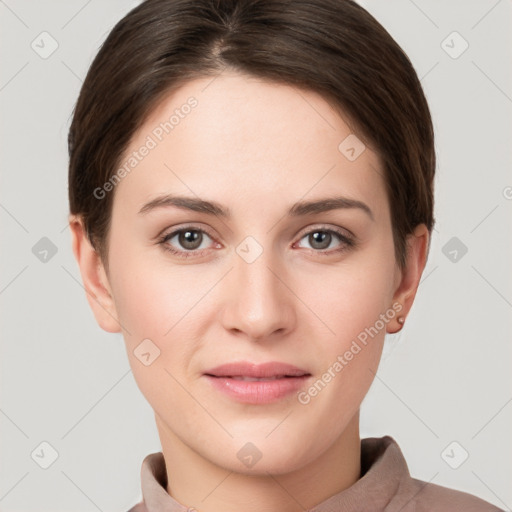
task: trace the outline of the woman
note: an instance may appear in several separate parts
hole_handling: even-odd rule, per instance
[[[116,25],[93,62],[80,92],[69,134],[69,191],[73,248],[96,320],[105,331],[123,333],[132,370],[139,388],[153,408],[163,452],[147,455],[141,468],[143,499],[130,512],[262,510],[371,511],[453,510],[490,511],[500,510],[475,496],[411,478],[397,442],[391,437],[359,439],[359,408],[378,370],[385,334],[400,331],[412,305],[425,264],[433,225],[434,134],[428,106],[411,62],[383,27],[361,7],[349,0],[146,0]]]

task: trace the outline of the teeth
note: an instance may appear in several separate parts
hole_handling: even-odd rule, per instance
[[[232,376],[234,377],[230,377],[235,380],[250,381],[263,381],[280,379],[284,377],[286,376],[277,376],[262,378],[257,378],[242,376]]]

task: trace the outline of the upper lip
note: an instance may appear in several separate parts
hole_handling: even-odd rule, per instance
[[[211,369],[204,374],[219,377],[231,377],[235,376],[260,378],[280,376],[291,376],[297,377],[311,374],[306,371],[293,365],[279,362],[267,362],[262,364],[258,364],[243,361],[239,362],[233,362],[224,364]]]

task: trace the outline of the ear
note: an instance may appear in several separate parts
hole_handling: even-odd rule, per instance
[[[69,221],[72,238],[72,247],[75,258],[78,263],[88,302],[100,327],[104,330],[112,333],[121,332],[121,326],[117,318],[118,318],[113,297],[107,275],[102,262],[99,256],[87,237],[83,224],[82,218],[74,215],[69,215]]]
[[[404,321],[411,308],[417,291],[422,274],[426,264],[430,237],[429,232],[425,224],[420,224],[415,229],[413,233],[407,236],[406,245],[407,250],[405,267],[402,269],[397,268],[395,282],[395,292],[393,298],[393,304],[398,303],[402,306],[395,318],[393,322],[388,323],[387,332],[394,333],[400,330],[402,326],[397,319],[402,316]]]

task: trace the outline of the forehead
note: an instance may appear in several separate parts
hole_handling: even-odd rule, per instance
[[[329,194],[334,191],[371,202],[378,208],[385,199],[381,165],[377,154],[363,144],[345,121],[319,93],[234,72],[227,72],[215,77],[206,77],[190,81],[163,99],[135,134],[121,161],[127,172],[116,188],[116,195],[122,195],[123,202],[134,207],[161,193],[186,193],[208,198],[213,194],[218,202],[232,203],[238,198],[243,204],[269,202],[269,192],[274,199],[293,202],[307,195]]]

